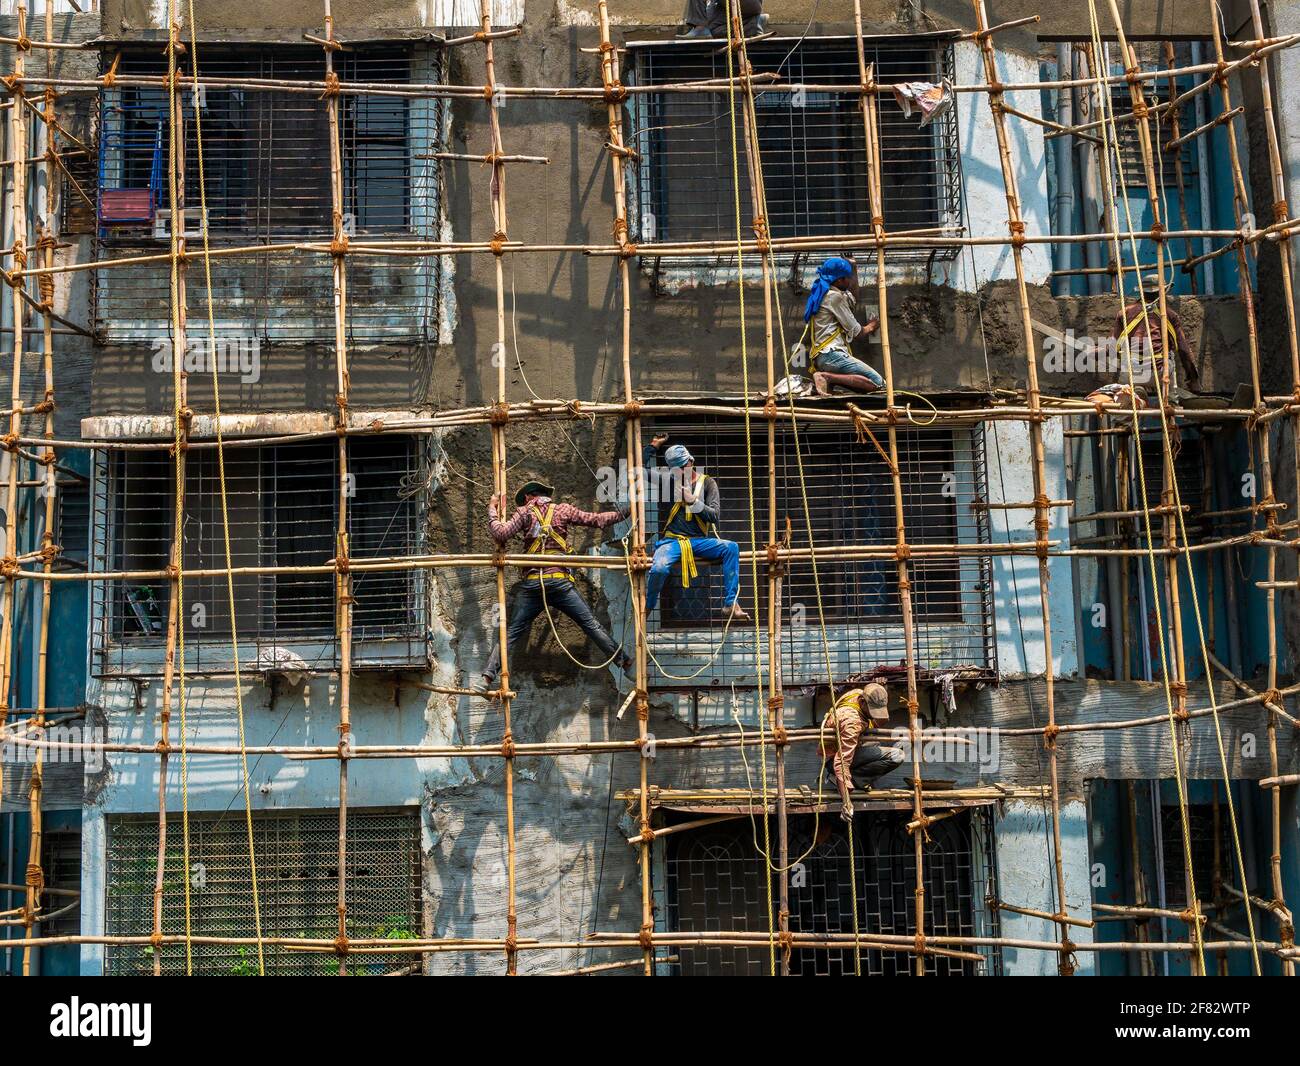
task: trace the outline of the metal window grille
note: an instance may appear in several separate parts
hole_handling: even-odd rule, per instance
[[[81,833],[79,829],[55,829],[43,831],[41,863],[47,889],[77,891],[81,889]],[[74,907],[62,914],[41,923],[39,936],[77,935],[80,931],[79,908]],[[75,898],[60,894],[51,894],[43,897],[42,906],[50,913],[66,909]]]
[[[339,486],[336,445],[330,441],[229,449],[224,460],[233,567],[325,565],[334,559]],[[336,661],[335,574],[325,573],[235,574],[236,629],[241,639],[241,665],[248,670],[284,668],[283,646],[288,645],[312,667],[328,668]],[[169,561],[174,508],[174,469],[165,451],[113,452],[103,463],[94,561],[96,570],[158,570]],[[350,442],[349,550],[353,560],[417,554],[423,542],[418,512],[419,456],[414,438],[388,435]],[[415,664],[424,662],[425,584],[421,570],[353,571],[353,636],[358,666]],[[165,641],[170,581],[96,582],[96,640],[100,673],[150,673],[160,668],[157,650]],[[183,527],[183,569],[190,571],[225,567],[225,555],[219,473],[214,450],[201,450],[188,456]],[[224,574],[186,579],[184,597],[187,670],[220,672],[232,668],[227,586]]]
[[[335,939],[338,922],[338,812],[255,812],[253,829],[263,936]],[[200,936],[252,936],[255,932],[248,838],[243,811],[189,815],[190,865],[185,871],[180,819],[168,818],[163,905],[163,933],[173,935],[185,932],[183,878],[189,876],[192,934]],[[416,810],[351,810],[347,815],[348,936],[408,939],[420,937],[423,928],[419,821]],[[153,895],[157,866],[158,818],[133,815],[109,819],[104,923],[108,936],[147,936],[153,929]],[[194,944],[194,972],[203,975],[257,975],[256,945]],[[335,956],[265,945],[266,973],[276,975],[319,975],[338,971]],[[105,971],[111,975],[152,974],[154,956],[150,945],[108,945]],[[351,973],[381,974],[411,963],[409,954],[360,955],[348,964]],[[185,973],[185,945],[171,944],[161,947],[163,974]]]
[[[183,88],[185,232],[194,251],[203,233],[202,192],[206,195],[209,242],[216,247],[331,238],[334,226],[327,105],[319,92],[202,86],[198,91],[203,157],[202,190],[194,87]],[[436,151],[442,103],[433,99],[344,94],[338,98],[345,231],[353,236],[430,237],[438,230]],[[101,98],[97,202],[99,258],[155,253],[168,247],[172,225],[168,173],[171,133],[165,89],[123,87],[104,90]],[[212,302],[219,334],[257,335],[272,341],[308,340],[333,331],[332,264],[328,256],[292,253],[216,257],[212,262]],[[422,260],[394,265],[372,260],[348,262],[349,332],[354,341],[419,338],[435,325],[437,263]],[[110,344],[167,336],[168,271],[154,262],[98,272],[94,307],[96,328]],[[319,47],[231,48],[201,47],[198,67],[204,78],[321,81],[325,76]],[[395,83],[438,80],[441,58],[431,49],[390,45],[337,52],[334,65],[341,80]],[[155,50],[122,52],[119,74],[165,75],[166,58]],[[190,73],[188,57],[182,57],[181,76]]]
[[[1174,909],[1189,906],[1186,873],[1187,868],[1180,808],[1174,804],[1161,806],[1161,845],[1166,904]],[[1215,817],[1212,803],[1187,804],[1187,821],[1196,891],[1201,900],[1211,899],[1213,893],[1215,872]],[[1220,818],[1218,847],[1222,862],[1227,863],[1233,851],[1228,822],[1225,816]]]
[[[854,860],[851,867],[846,833],[822,816],[815,843],[813,818],[804,815],[790,819],[790,854],[805,856],[790,873],[790,929],[796,933],[853,933],[852,869],[855,875],[860,933],[915,936],[915,855],[905,812],[874,812],[856,815]],[[669,930],[676,932],[737,930],[768,931],[766,862],[755,850],[748,820],[675,834],[667,839],[666,865]],[[997,893],[990,820],[987,808],[974,808],[932,826],[923,875],[926,894],[926,935],[997,936],[998,920],[985,901]],[[768,972],[769,956],[766,948],[681,946],[677,971],[684,975],[760,975]],[[795,949],[790,968],[794,975],[854,975],[853,955],[849,950]],[[1001,969],[1000,948],[977,948],[986,964],[938,957],[926,958],[927,975],[996,975]],[[864,949],[860,960],[863,975],[906,976],[913,972],[911,955]],[[774,874],[770,892],[776,900],[779,890]]]
[[[757,133],[763,161],[770,233],[778,237],[863,233],[871,229],[863,124],[858,97],[854,94],[757,92]],[[637,95],[634,116],[638,149],[639,241],[663,241],[734,237],[736,227],[728,97],[724,93],[666,93]],[[918,118],[906,118],[891,93],[880,97],[883,213],[890,230],[935,227],[961,218],[955,109],[921,129]],[[756,73],[777,73],[787,82],[858,85],[860,80],[855,41],[845,38],[818,38],[814,41],[768,40],[749,45],[748,52]],[[711,41],[695,47],[670,44],[635,49],[635,75],[641,85],[654,85],[726,77],[726,58]],[[949,44],[919,39],[905,42],[867,41],[866,58],[882,82],[952,78],[952,54]],[[749,182],[743,157],[738,170],[746,235],[753,217]],[[889,253],[896,258],[929,254],[899,250]]]
[[[848,561],[818,560],[816,576],[809,560],[792,560],[781,585],[783,678],[793,686],[827,681],[821,622],[824,617],[834,677],[843,679],[906,660],[896,563],[890,558]],[[811,520],[815,547],[862,545],[892,547],[896,541],[892,480],[884,456],[849,430],[800,427],[797,447],[802,458],[802,483],[794,434],[778,424],[775,455],[777,531],[789,530],[792,547],[807,547],[807,521]],[[986,476],[982,426],[969,429],[909,429],[898,433],[906,534],[909,544],[981,544],[989,541]],[[990,560],[986,557],[914,558],[910,559],[915,653],[921,672],[963,669],[990,676],[995,664]],[[651,673],[652,686],[678,688],[671,676],[692,674],[711,656],[712,665],[692,681],[694,685],[754,685],[752,635],[728,629],[723,648],[723,581],[721,567],[699,563],[699,577],[684,589],[676,569],[668,578],[647,637],[660,669]],[[748,459],[743,428],[735,420],[709,419],[677,422],[656,419],[654,429],[688,445],[701,470],[718,481],[723,506],[718,535],[750,548]],[[766,473],[768,462],[767,426],[751,429],[755,525],[762,539],[768,527]],[[766,618],[767,585],[762,565],[757,589],[748,564],[741,565],[739,603]],[[649,480],[658,497],[658,528],[663,529],[673,502],[672,485],[660,470]]]
[[[56,529],[56,543],[61,547],[55,563],[58,569],[70,569],[85,570],[89,554],[90,526],[90,495],[88,483],[79,479],[60,481],[57,486]]]

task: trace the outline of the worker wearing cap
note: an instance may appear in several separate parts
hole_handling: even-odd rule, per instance
[[[837,385],[862,393],[876,392],[885,385],[883,378],[861,359],[852,354],[851,347],[855,342],[861,343],[879,328],[879,318],[873,315],[866,323],[859,322],[856,311],[858,289],[855,264],[849,258],[833,257],[822,262],[805,307],[804,319],[811,333],[812,378],[818,395],[829,397],[831,386]]]
[[[648,576],[645,607],[647,615],[654,610],[664,583],[675,566],[680,566],[682,587],[687,589],[698,574],[697,562],[720,563],[723,571],[723,595],[724,619],[748,622],[750,616],[737,602],[739,587],[739,548],[736,542],[717,537],[717,526],[720,516],[720,493],[715,479],[696,470],[693,456],[683,445],[675,444],[666,448],[667,434],[657,434],[645,449],[644,460],[647,470],[651,467],[659,450],[663,449],[663,462],[673,473],[673,502],[656,547]]]
[[[597,513],[585,512],[567,503],[554,503],[552,487],[538,481],[528,481],[515,495],[515,514],[504,522],[500,516],[506,505],[506,494],[493,496],[489,504],[489,530],[497,545],[505,545],[518,534],[527,538],[529,555],[570,554],[567,532],[573,526],[604,529],[627,517],[629,508]],[[544,564],[529,570],[514,589],[513,605],[507,629],[507,641],[512,650],[518,640],[527,636],[537,616],[545,609],[557,609],[572,618],[608,658],[618,657],[618,665],[626,674],[632,667],[632,662],[597,619],[573,583],[572,574],[562,566]],[[482,676],[487,689],[495,686],[500,666],[501,652],[498,639]]]
[[[1199,376],[1180,318],[1169,306],[1166,296],[1163,326],[1161,322],[1161,294],[1164,287],[1159,274],[1147,274],[1141,280],[1141,298],[1126,305],[1116,319],[1112,335],[1120,344],[1121,351],[1126,347],[1143,361],[1150,355],[1152,373],[1160,373],[1168,349],[1172,348],[1178,357],[1188,391],[1195,392]],[[1175,400],[1179,391],[1176,376],[1171,382],[1171,391]]]
[[[847,820],[852,818],[851,790],[855,787],[868,790],[874,780],[890,772],[903,762],[905,753],[898,747],[863,741],[863,734],[888,723],[888,695],[885,687],[877,682],[849,690],[837,697],[825,716],[821,726],[820,749],[824,760],[823,773],[835,783],[842,802],[841,816]]]

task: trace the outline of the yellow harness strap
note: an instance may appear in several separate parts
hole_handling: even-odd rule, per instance
[[[681,572],[682,588],[690,588],[690,582],[698,576],[698,569],[695,559],[691,538],[685,535],[666,531],[667,529],[681,512],[683,508],[682,501],[676,501],[671,509],[662,535],[675,540],[679,544],[681,556]],[[717,532],[704,522],[698,514],[688,513],[688,517],[696,522],[705,538]],[[700,482],[700,492],[702,493],[708,480],[706,475]]]
[[[812,348],[812,355],[814,359],[824,350],[831,346],[844,335],[844,330],[838,327],[833,333],[823,341],[815,343]]]
[[[539,522],[540,532],[531,542],[527,550],[528,554],[548,554],[548,542],[554,542],[562,553],[568,554],[568,542],[551,527],[556,504],[552,503],[543,514],[536,506],[530,506],[529,513]],[[552,571],[538,571],[528,576],[527,580],[541,580],[547,578],[570,579],[571,575],[565,570],[554,570]]]
[[[1159,310],[1158,305],[1150,308],[1144,303],[1140,311],[1125,327],[1120,336],[1119,340],[1126,340],[1129,336],[1139,325],[1149,322],[1150,312],[1154,311],[1159,316]],[[1161,355],[1166,355],[1175,340],[1172,326],[1167,316],[1160,315],[1166,346]]]

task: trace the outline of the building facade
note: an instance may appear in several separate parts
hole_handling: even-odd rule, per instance
[[[732,123],[734,99],[686,83],[728,83],[728,49],[717,40],[675,40],[673,4],[608,11],[623,85],[614,169],[596,2],[490,5],[494,69],[486,70],[477,3],[209,4],[169,47],[168,5],[102,0],[93,10],[9,13],[1,37],[86,43],[79,51],[2,46],[19,80],[7,98],[21,112],[52,85],[55,120],[8,123],[3,323],[16,410],[7,480],[8,730],[43,713],[73,756],[54,750],[8,743],[0,820],[0,910],[23,907],[36,828],[45,914],[30,936],[81,933],[88,943],[0,947],[5,972],[184,973],[176,934],[335,939],[339,908],[341,784],[345,786],[346,934],[355,940],[448,940],[436,953],[266,951],[267,972],[498,973],[516,935],[520,973],[641,963],[636,939],[650,910],[659,973],[767,973],[778,965],[766,942],[713,947],[690,934],[783,927],[796,934],[917,934],[914,896],[925,889],[925,935],[968,940],[965,953],[922,956],[927,972],[978,974],[1250,972],[1253,954],[1237,948],[1204,955],[1179,917],[1194,897],[1223,941],[1249,937],[1240,897],[1300,899],[1300,814],[1294,784],[1296,442],[1282,243],[1234,237],[1272,224],[1271,117],[1254,67],[1219,90],[1192,92],[1214,63],[1210,10],[1131,4],[1125,27],[1159,122],[1156,197],[1136,123],[1104,116],[1134,110],[1113,32],[1095,49],[1084,8],[1020,24],[1033,5],[989,2],[994,66],[1013,113],[991,105],[972,5],[863,3],[863,59],[880,82],[949,86],[948,107],[926,121],[880,95],[878,196],[873,195],[853,4],[768,4],[770,34],[748,45],[765,226],[774,242],[766,288],[753,241],[755,184]],[[761,628],[724,627],[722,573],[702,565],[698,582],[671,580],[646,628],[645,719],[631,681],[603,659],[569,619],[542,620],[511,655],[509,717],[474,692],[500,629],[497,551],[487,529],[495,460],[508,488],[539,479],[590,510],[630,498],[630,433],[682,441],[718,481],[720,534],[756,556],[742,563],[740,600]],[[849,416],[880,399],[810,402],[829,416],[768,421],[763,340],[772,323],[796,370],[803,310],[818,263],[856,233],[915,235],[886,252],[887,306],[876,294],[874,247],[857,242],[863,311],[884,311],[899,416],[886,424]],[[926,789],[952,792],[915,825],[909,763],[861,799],[851,833],[819,797],[814,743],[790,742],[781,755],[783,862],[776,861],[772,675],[780,677],[781,729],[811,730],[822,720],[831,687],[880,678],[891,690],[891,729],[908,734],[910,673]],[[1169,294],[1200,377],[1166,455],[1160,420],[1106,416],[1083,398],[1125,370],[1106,341],[1135,270],[1170,263]],[[629,520],[569,546],[583,556],[577,586],[616,641],[637,645]],[[903,951],[795,947],[778,964],[790,973],[908,974],[917,960]],[[196,947],[196,972],[258,973],[248,942]],[[1284,949],[1261,958],[1265,973],[1289,967],[1290,913],[1257,907],[1254,932]],[[1265,34],[1250,29],[1250,5],[1228,5],[1239,42],[1289,33],[1293,4],[1272,10]],[[56,526],[47,528],[42,465],[19,437],[53,441]],[[1042,421],[998,416],[1024,402],[1029,354],[1046,406]],[[1267,55],[1273,104],[1285,96],[1293,53]],[[1283,112],[1276,161],[1286,182],[1300,159]],[[1086,950],[1107,941],[1189,942],[1185,951]],[[12,250],[23,243],[62,271],[26,277]],[[1004,162],[1027,239],[1011,255]],[[779,585],[761,557],[770,542],[791,550]],[[321,754],[344,743],[387,748],[346,762]],[[49,750],[32,816],[33,752]],[[631,418],[609,416],[626,390],[642,405]],[[651,488],[646,528],[671,506]],[[527,87],[575,87],[586,94],[547,97]],[[912,546],[901,586],[895,538]]]

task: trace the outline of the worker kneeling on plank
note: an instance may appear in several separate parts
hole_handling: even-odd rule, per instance
[[[873,393],[884,386],[884,378],[861,359],[851,354],[851,345],[862,342],[879,328],[879,318],[873,315],[866,323],[859,322],[856,313],[858,287],[855,262],[847,258],[833,257],[822,262],[805,307],[804,319],[811,331],[811,351],[814,386],[819,396],[831,396],[831,386],[838,385],[861,393]]]
[[[597,513],[585,512],[569,504],[553,502],[553,488],[537,481],[529,481],[515,494],[516,512],[507,522],[500,519],[506,505],[506,493],[493,497],[489,504],[489,530],[497,544],[504,545],[518,534],[528,539],[528,553],[539,555],[571,553],[566,536],[569,527],[579,526],[604,529],[627,517],[629,508]],[[529,570],[515,588],[513,605],[507,628],[507,644],[513,650],[518,640],[527,636],[537,616],[546,609],[559,610],[574,620],[608,658],[618,655],[617,662],[624,674],[632,670],[632,662],[597,619],[573,583],[572,574],[564,567],[543,565]],[[499,636],[482,678],[489,689],[495,686],[500,668],[501,654]]]
[[[836,786],[842,802],[841,817],[850,822],[853,813],[850,792],[855,787],[868,791],[876,779],[890,772],[904,761],[902,748],[863,741],[863,734],[888,724],[888,695],[885,687],[876,682],[840,694],[824,717],[821,729],[820,748],[824,761],[823,772],[829,783]]]
[[[695,467],[693,456],[683,445],[675,444],[663,450],[663,462],[676,473],[673,480],[674,502],[655,549],[647,584],[645,609],[647,615],[654,610],[665,581],[674,567],[680,565],[682,588],[688,588],[692,579],[698,576],[697,560],[721,564],[723,571],[724,619],[748,622],[750,616],[737,602],[739,587],[739,548],[736,542],[718,538],[716,529],[720,516],[720,495],[716,479],[702,474]],[[657,434],[645,449],[644,464],[648,470],[668,439],[667,434]]]

